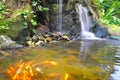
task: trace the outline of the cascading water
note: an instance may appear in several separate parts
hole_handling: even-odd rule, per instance
[[[58,0],[58,21],[57,25],[58,23],[57,31],[61,33],[62,33],[62,12],[63,0]]]
[[[81,29],[80,33],[81,31],[80,35],[82,39],[100,39],[96,37],[95,37],[94,33],[90,32],[90,28],[93,27],[90,25],[92,25],[90,17],[88,14],[88,12],[87,8],[82,6],[81,4],[77,3],[76,6],[76,11],[78,12],[79,16],[79,20],[81,24]]]

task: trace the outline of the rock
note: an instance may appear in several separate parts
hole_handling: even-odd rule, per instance
[[[31,38],[29,34],[30,34],[29,30],[25,28],[26,29],[22,29],[18,34],[15,40],[19,43],[22,44],[23,44],[28,40]]]
[[[32,36],[31,41],[35,42],[39,41],[39,39],[37,35],[33,35],[33,38]]]
[[[63,31],[62,32],[66,34],[70,34],[69,33],[72,29],[73,24],[73,20],[72,16],[68,14],[69,15],[64,16],[63,18],[62,27]]]
[[[12,44],[6,47],[6,49],[18,49],[24,47],[22,45],[15,43],[16,44]]]
[[[44,37],[46,38],[51,36],[49,34],[45,34]]]
[[[34,44],[37,46],[41,46],[39,45],[44,44],[44,41],[39,41]]]
[[[59,41],[60,39],[60,35],[57,33],[55,32],[50,35],[50,36],[52,39],[53,40]]]
[[[51,34],[46,34],[41,36],[36,34],[34,35],[33,36],[31,39],[26,42],[29,47],[33,47],[40,46],[47,43],[47,44],[50,43],[54,43],[58,41],[64,41],[62,40],[67,41],[71,40],[70,39],[66,34],[54,33],[49,33]]]
[[[39,40],[44,41],[44,37],[42,36],[38,36],[38,38]]]
[[[64,35],[61,36],[62,41],[63,40],[65,40],[69,41],[70,40],[68,36],[64,34]]]
[[[105,38],[110,35],[107,30],[108,29],[101,27],[103,26],[97,25],[95,29],[95,36],[102,38]]]
[[[120,36],[109,36],[110,39],[116,40],[120,40]]]
[[[47,33],[50,33],[49,28],[43,25],[42,25],[38,27],[37,30],[37,35],[42,36],[43,36]]]
[[[54,37],[59,37],[59,34],[57,33],[52,33],[51,36]]]
[[[24,47],[21,45],[16,43],[15,41],[11,40],[11,38],[9,38],[9,37],[5,35],[1,35],[0,38],[0,49],[14,49]]]
[[[53,40],[49,37],[48,37],[44,39],[48,42],[51,42]]]
[[[27,41],[28,46],[31,47],[35,47],[35,42],[29,41]]]

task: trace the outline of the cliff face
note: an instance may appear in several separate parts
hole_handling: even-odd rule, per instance
[[[91,7],[91,2],[88,2],[88,0],[62,0],[62,7],[59,6],[61,5],[60,0],[51,1],[53,0],[49,1],[43,1],[44,5],[42,6],[45,6],[49,8],[49,11],[43,12],[46,18],[47,19],[43,22],[45,22],[47,26],[49,26],[50,31],[54,31],[53,32],[57,31],[57,27],[59,27],[58,23],[59,24],[61,24],[62,26],[61,25],[62,29],[62,32],[69,35],[69,36],[73,38],[77,38],[80,34],[81,28],[81,24],[79,20],[79,16],[77,12],[76,11],[76,6],[77,2],[79,4],[81,4],[88,9],[88,14],[92,19],[92,27],[91,29],[95,27],[97,23],[96,18],[97,20],[97,16],[93,9],[93,7]],[[61,21],[63,22],[59,23],[59,18],[61,18],[60,20],[63,20]],[[60,12],[60,10],[62,10],[62,15],[58,12]],[[63,8],[61,9],[59,8]],[[40,17],[39,15],[38,17]]]
[[[97,7],[93,5],[95,4],[91,2],[93,1],[86,0],[41,0],[41,6],[49,8],[49,10],[47,11],[39,11],[34,7],[32,7],[32,8],[34,11],[36,16],[37,16],[36,18],[37,22],[43,25],[46,25],[49,29],[52,32],[56,32],[58,28],[59,27],[61,27],[58,25],[61,25],[62,32],[66,34],[70,37],[73,38],[78,38],[76,37],[80,36],[81,28],[81,24],[79,20],[79,15],[76,10],[76,4],[81,4],[88,9],[88,13],[87,13],[91,19],[92,23],[91,32],[93,32],[99,37],[105,37],[106,35],[106,31],[105,29],[105,34],[99,34],[101,33],[100,28],[103,32],[104,30],[104,29],[100,27],[99,23],[97,21],[98,16],[97,13]],[[12,0],[6,0],[6,5],[12,10],[14,10],[11,12],[15,12],[15,10],[20,9],[21,9],[20,11],[25,8],[26,8],[26,5],[29,5],[30,8],[29,9],[31,8],[31,5],[32,0],[31,1],[29,0],[20,0],[14,1],[16,0],[10,1]],[[59,23],[59,20],[61,20],[61,23]],[[62,5],[60,2],[62,1]],[[61,12],[62,14],[59,13]],[[17,14],[13,15],[14,16]]]

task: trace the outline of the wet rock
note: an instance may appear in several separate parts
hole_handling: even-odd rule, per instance
[[[51,36],[49,34],[45,34],[44,37],[46,38]]]
[[[6,49],[18,49],[23,47],[24,46],[16,43],[14,44],[12,44],[6,47]]]
[[[68,34],[69,34],[69,33],[72,29],[73,24],[73,20],[71,19],[73,19],[71,15],[67,14],[69,15],[63,16],[63,20],[62,25],[63,33]]]
[[[52,40],[52,38],[48,37],[44,39],[48,42],[51,42]]]
[[[14,49],[24,47],[21,45],[16,43],[15,41],[11,40],[11,38],[5,35],[1,35],[0,38],[0,49]]]
[[[56,40],[56,41],[60,40],[60,35],[57,33],[55,32],[53,33],[49,36],[53,39],[51,40]]]
[[[108,29],[101,27],[103,26],[97,25],[95,29],[95,36],[102,38],[107,38],[105,37],[110,36],[110,35],[107,30]]]
[[[44,44],[44,41],[39,41],[35,43],[36,46],[40,46],[40,45]]]
[[[37,30],[37,35],[42,36],[44,36],[48,33],[50,33],[49,28],[47,27],[48,26],[42,25],[38,27]]]
[[[108,38],[115,40],[120,40],[120,36],[109,36]]]
[[[26,43],[27,43],[29,47],[35,47],[35,42],[31,41],[27,41]]]
[[[37,37],[39,36],[35,35],[31,38],[31,41],[36,42],[40,39]]]
[[[57,37],[61,36],[57,33],[55,32],[50,35],[53,37]]]
[[[65,34],[61,36],[61,39],[64,40],[68,40],[69,42],[70,38],[66,35]]]
[[[70,39],[66,34],[52,33],[48,34],[47,34],[40,36],[41,35],[36,35],[36,34],[29,40],[25,43],[30,47],[42,46],[44,44],[54,43],[60,41],[64,41],[62,40],[67,41],[71,40]]]

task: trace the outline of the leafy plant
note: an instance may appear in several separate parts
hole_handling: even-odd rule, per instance
[[[33,9],[34,11],[31,10],[25,10],[21,13],[24,19],[24,22],[23,22],[24,28],[30,28],[32,30],[33,33],[36,33],[36,29],[34,28],[34,26],[37,26],[39,24],[37,22],[35,19],[36,18],[35,11],[47,11],[47,10],[50,10],[48,8],[41,6],[41,0],[33,0],[33,1],[31,1],[31,4],[32,4],[33,8],[35,8]],[[33,26],[32,28],[29,27]],[[32,25],[29,25],[32,24]],[[35,9],[35,10],[34,9]]]
[[[5,1],[3,0],[4,1],[0,1],[0,33],[2,33],[7,31],[11,28],[8,27],[8,25],[12,20],[10,18],[6,18],[6,17],[9,13],[9,9],[5,6]]]
[[[108,8],[104,14],[103,18],[107,20],[108,22],[106,23],[111,24],[113,24],[120,25],[120,20],[117,15],[118,15],[119,12],[120,14],[120,9],[119,11],[120,7],[120,2],[118,1],[114,1],[116,2],[112,3],[112,5],[108,7]]]
[[[38,11],[48,11],[49,9],[50,8],[44,7],[41,5],[41,0],[35,0],[33,1],[32,2],[32,6],[37,8]]]
[[[4,32],[9,30],[10,28],[6,26],[0,26],[0,33],[4,33]]]
[[[37,24],[36,20],[33,19],[37,16],[34,15],[34,11],[26,10],[25,10],[21,13],[23,18],[24,18],[24,23],[23,21],[24,28],[28,28],[29,26],[28,22],[29,22],[34,26],[38,25]]]
[[[99,19],[101,22],[111,26],[114,26],[110,29],[118,31],[116,28],[119,28],[120,24],[120,1],[118,0],[92,0],[95,4],[96,5],[97,5],[100,17]],[[115,26],[117,26],[117,27],[113,27]]]

